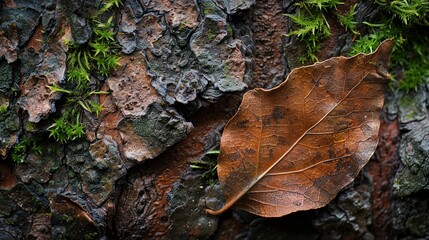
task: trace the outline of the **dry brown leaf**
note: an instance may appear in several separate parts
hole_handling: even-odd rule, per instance
[[[374,53],[367,55],[361,54],[350,58],[338,57],[293,70],[286,80],[279,86],[271,90],[255,89],[246,93],[237,114],[228,122],[221,139],[221,150],[218,162],[218,173],[226,198],[226,205],[218,210],[206,210],[211,214],[220,214],[232,206],[260,216],[269,217],[278,217],[297,211],[319,208],[329,203],[343,187],[350,184],[375,151],[380,122],[379,118],[384,99],[384,92],[389,79],[388,64],[393,44],[393,40],[385,40]]]

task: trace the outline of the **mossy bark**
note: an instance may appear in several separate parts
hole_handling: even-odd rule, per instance
[[[85,44],[91,36],[91,18],[99,6],[99,1],[35,0],[31,1],[7,0],[0,3],[0,106],[4,106],[0,112],[0,239],[289,239],[429,239],[429,132],[428,128],[429,85],[421,84],[416,91],[407,92],[395,90],[386,93],[386,105],[383,111],[379,147],[370,162],[351,185],[347,187],[328,205],[320,209],[295,213],[281,218],[267,219],[232,210],[219,217],[207,216],[203,207],[222,205],[222,191],[205,169],[191,168],[192,162],[207,162],[199,166],[213,166],[215,159],[204,156],[208,151],[218,148],[223,126],[235,112],[245,91],[256,87],[269,88],[277,86],[293,68],[301,66],[300,56],[306,52],[306,46],[297,38],[284,36],[295,26],[285,13],[294,14],[298,11],[295,2],[278,0],[256,1],[185,0],[181,1],[157,0],[152,1],[124,0],[122,5],[108,13],[114,17],[117,46],[121,51],[121,65],[106,78],[95,73],[91,74],[91,88],[112,92],[97,99],[106,109],[97,116],[86,111],[81,114],[87,137],[62,144],[49,137],[46,130],[62,112],[66,96],[49,92],[45,85],[64,82],[67,50],[63,40],[73,38],[78,43]],[[317,56],[321,60],[347,53],[358,36],[342,27],[333,13],[326,16],[332,35],[317,42],[321,46]],[[337,7],[338,13],[346,13],[352,5],[359,3],[356,16],[358,30],[363,36],[371,29],[362,22],[373,22],[381,18],[382,8],[373,1],[347,0]],[[25,138],[36,139],[43,150],[41,155],[29,147],[22,156],[24,163],[17,165],[12,159],[13,146]],[[403,69],[391,69],[396,81],[401,79]],[[421,35],[429,34],[428,28],[421,28]]]

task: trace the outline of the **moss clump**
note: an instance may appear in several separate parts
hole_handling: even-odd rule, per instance
[[[8,108],[8,106],[2,105],[0,105],[0,114],[3,114],[7,112]]]
[[[298,11],[296,15],[286,14],[287,17],[291,18],[297,29],[285,34],[288,36],[297,36],[306,48],[306,54],[300,57],[300,61],[303,63],[309,61],[313,62],[318,61],[316,54],[320,51],[319,41],[327,38],[331,33],[329,25],[325,16],[328,14],[334,14],[337,5],[342,3],[338,0],[306,0],[295,4],[298,6]],[[352,17],[355,13],[351,13]]]
[[[429,9],[421,13],[417,11],[413,13],[414,18],[409,15],[399,15],[397,12],[405,11],[405,9],[392,11],[392,6],[388,7],[383,4],[382,6],[384,10],[382,19],[377,23],[365,23],[369,28],[369,33],[357,39],[353,45],[351,50],[350,55],[354,55],[360,53],[372,53],[382,41],[389,38],[393,38],[395,42],[391,59],[393,68],[403,70],[403,79],[397,83],[398,90],[402,90],[408,92],[413,90],[416,91],[421,84],[429,82],[429,58],[428,60],[429,50],[427,44],[429,40],[429,22],[423,20],[428,18],[429,13]],[[417,8],[416,4],[420,4],[419,1],[409,3],[415,8]]]
[[[48,129],[50,136],[62,143],[81,138],[85,135],[85,127],[82,121],[82,116],[84,111],[91,113],[98,117],[99,113],[103,110],[103,106],[95,100],[97,95],[104,94],[108,94],[108,92],[98,91],[91,87],[91,76],[101,76],[106,77],[112,70],[118,66],[120,58],[118,45],[114,37],[115,34],[112,25],[113,17],[111,16],[105,23],[96,19],[92,19],[93,27],[93,34],[91,38],[87,43],[81,44],[72,41],[67,43],[68,50],[66,80],[66,86],[61,86],[55,85],[48,86],[52,92],[62,93],[66,95],[66,102],[60,117],[54,120],[54,122]],[[97,17],[114,6],[119,6],[122,0],[107,0],[99,11]]]
[[[389,12],[392,17],[400,20],[406,25],[420,24],[425,25],[429,25],[429,2],[426,0],[376,0],[376,3],[383,7],[387,12]]]
[[[33,139],[31,139],[24,137],[18,143],[14,145],[12,153],[12,160],[17,164],[21,164],[24,162],[25,158],[29,151],[32,151],[37,154],[40,155],[42,154],[42,148],[38,143],[38,142]]]
[[[337,0],[305,0],[296,4],[298,9],[297,15],[285,14],[292,19],[297,29],[290,32],[286,36],[297,36],[306,48],[306,54],[300,57],[300,61],[304,63],[309,61],[314,62],[318,60],[316,54],[320,49],[319,42],[327,37],[331,34],[329,25],[326,19],[327,14],[336,15],[338,21],[344,27],[346,31],[354,35],[352,46],[349,55],[355,55],[361,53],[372,53],[383,40],[393,38],[395,43],[391,60],[392,64],[392,68],[403,70],[403,79],[396,84],[398,89],[407,92],[415,90],[424,83],[429,83],[429,48],[427,44],[429,41],[429,2],[426,0],[411,0],[407,1],[399,0],[376,0],[375,3],[379,5],[380,11],[379,21],[374,23],[365,22],[365,21],[358,22],[355,18],[357,11],[358,5],[353,5],[345,15],[341,15],[335,12],[335,8],[342,3]],[[368,30],[367,34],[361,34],[356,28],[362,29],[367,28]]]
[[[207,35],[207,40],[210,42],[214,40],[216,38],[217,34],[211,32],[207,32],[206,37]]]

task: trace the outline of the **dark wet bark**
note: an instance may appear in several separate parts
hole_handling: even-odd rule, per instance
[[[427,109],[429,102],[429,86],[422,86],[416,94],[386,93],[387,103],[383,113],[379,147],[371,160],[354,182],[347,187],[327,206],[317,210],[295,213],[281,218],[267,219],[232,210],[219,217],[207,216],[203,210],[205,206],[217,207],[222,203],[221,189],[206,178],[203,171],[190,168],[191,162],[204,161],[210,166],[216,159],[204,157],[207,151],[218,148],[222,128],[236,110],[245,90],[257,87],[270,88],[279,84],[292,69],[301,65],[298,59],[306,48],[296,39],[284,36],[293,23],[282,14],[297,12],[292,2],[279,0],[254,1],[188,0],[179,1],[159,0],[148,1],[124,0],[124,4],[113,12],[118,42],[122,52],[121,65],[108,77],[93,76],[94,86],[112,93],[99,97],[105,108],[98,118],[90,114],[84,116],[87,138],[62,144],[49,137],[46,129],[60,113],[65,98],[59,94],[51,94],[46,85],[64,84],[67,54],[64,39],[73,39],[84,44],[91,36],[90,18],[97,11],[98,1],[7,0],[0,3],[0,105],[7,108],[0,112],[0,239],[424,239],[429,238],[429,119]],[[346,53],[355,36],[345,31],[334,18],[327,18],[333,35],[321,42],[320,60]],[[24,164],[17,165],[12,160],[13,145],[25,138],[35,139],[44,151],[40,154],[29,148],[24,157]],[[378,16],[378,8],[370,1],[362,1],[358,8],[357,21],[370,21]],[[357,1],[344,1],[337,11],[344,12]],[[367,30],[360,26],[362,34]]]

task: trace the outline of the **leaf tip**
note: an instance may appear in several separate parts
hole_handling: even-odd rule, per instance
[[[394,44],[394,40],[392,39],[386,39],[388,40],[384,40],[377,48],[376,51],[372,54],[374,62],[376,63],[377,69],[377,74],[381,76],[380,77],[384,79],[388,80],[392,79],[389,73],[390,59],[393,50]]]
[[[391,52],[394,46],[394,39],[392,38],[384,40],[381,44],[380,44],[378,48],[381,49],[379,50],[385,52],[389,53]]]
[[[378,47],[375,52],[376,54],[380,56],[381,59],[380,60],[385,62],[388,63],[394,46],[394,40],[392,39],[386,39],[388,40],[384,40]]]

